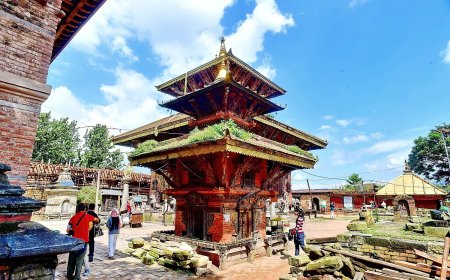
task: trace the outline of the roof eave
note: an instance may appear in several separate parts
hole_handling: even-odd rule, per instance
[[[165,108],[172,109],[172,106],[177,103],[186,99],[186,100],[201,94],[201,93],[210,91],[213,89],[226,84],[230,84],[236,87],[255,98],[267,104],[274,109],[270,112],[273,112],[283,110],[286,108],[279,105],[267,99],[256,93],[236,82],[232,80],[228,81],[224,79],[224,80],[219,81],[210,86],[203,88],[188,94],[184,95],[172,100],[160,104],[160,106]]]
[[[229,138],[225,138],[217,140],[211,140],[200,143],[195,143],[173,149],[160,151],[150,152],[133,157],[130,157],[130,163],[133,165],[144,165],[169,159],[176,158],[180,158],[212,153],[223,152],[231,152],[273,161],[285,163],[292,167],[301,169],[304,168],[313,168],[316,160],[310,157],[303,155],[293,155],[290,153],[285,153],[258,146],[253,145],[242,141]]]

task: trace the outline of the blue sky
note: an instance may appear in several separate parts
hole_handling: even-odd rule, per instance
[[[166,0],[108,0],[51,65],[48,82],[53,88],[52,96],[43,104],[42,111],[51,111],[55,117],[66,116],[79,122],[80,126],[101,123],[115,128],[132,129],[167,115],[167,111],[158,107],[158,102],[168,98],[154,89],[156,85],[212,59],[218,51],[220,36],[225,35],[227,48],[287,90],[287,94],[273,101],[282,104],[287,104],[287,108],[276,115],[277,119],[290,125],[328,140],[329,146],[324,150],[314,152],[319,156],[319,163],[309,173],[330,177],[347,178],[352,172],[360,173],[364,180],[388,181],[399,175],[415,138],[428,133],[434,126],[449,122],[450,88],[450,1],[317,0],[313,1],[287,0],[215,0]],[[310,178],[312,187],[319,188],[333,187],[341,184],[341,180],[324,180],[299,171],[293,174],[293,188],[305,188],[305,178]],[[119,130],[111,130],[111,134],[118,134]]]

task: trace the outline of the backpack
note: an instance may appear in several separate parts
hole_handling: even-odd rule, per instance
[[[295,238],[296,234],[296,232],[295,228],[291,228],[293,229],[289,229],[288,234],[288,240],[291,241]]]

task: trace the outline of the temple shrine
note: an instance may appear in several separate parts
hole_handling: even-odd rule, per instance
[[[224,262],[246,257],[250,261],[257,255],[270,255],[276,242],[281,240],[283,236],[276,237],[266,234],[266,202],[274,202],[285,192],[290,191],[290,172],[297,169],[313,168],[318,159],[307,151],[326,147],[328,142],[274,120],[269,114],[285,109],[270,100],[284,94],[284,90],[235,56],[225,48],[225,41],[222,37],[219,55],[214,59],[157,87],[158,90],[174,97],[160,106],[179,113],[114,137],[114,143],[136,148],[130,155],[131,164],[148,167],[165,179],[170,186],[166,193],[176,199],[175,231],[171,236],[161,234],[161,238],[183,237],[198,246],[198,251],[209,256],[219,267],[224,267]]]

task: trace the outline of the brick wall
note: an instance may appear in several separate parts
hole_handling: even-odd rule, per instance
[[[13,171],[8,173],[11,183],[24,186],[28,172],[35,138],[37,122],[40,111],[40,105],[48,98],[51,88],[45,84],[47,77],[55,35],[60,13],[61,0],[51,0],[43,5],[36,1],[13,0],[9,1],[0,1],[0,145],[0,162],[11,165]]]
[[[357,253],[358,254],[374,257],[378,257],[379,259],[392,262],[398,260],[412,262],[414,263],[425,262],[424,258],[418,257],[414,252],[414,248],[431,254],[441,255],[443,251],[443,242],[427,242],[411,240],[368,236],[364,236],[357,234],[347,233],[345,234],[341,234],[336,237],[343,248]]]
[[[33,149],[37,122],[39,116],[40,106],[39,102],[34,102],[26,98],[13,95],[0,91],[0,161],[4,163],[10,164],[13,170],[8,175],[12,184],[24,185],[26,181],[26,177],[29,170],[29,166]]]
[[[0,70],[15,74],[19,76],[45,83],[50,62],[57,25],[60,20],[57,15],[60,10],[61,4],[61,0],[54,0],[48,1],[47,5],[42,5],[35,1],[0,1],[0,54]]]

